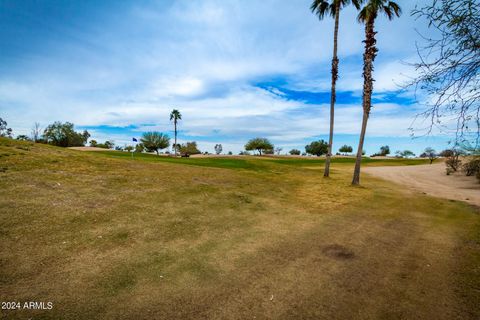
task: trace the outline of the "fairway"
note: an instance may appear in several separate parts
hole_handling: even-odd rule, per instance
[[[249,157],[171,158],[144,154],[132,156],[125,152],[85,152],[0,138],[0,301],[41,301],[53,303],[53,308],[44,310],[2,310],[2,319],[360,319],[478,319],[480,315],[480,217],[478,208],[462,202],[434,198],[367,175],[362,175],[362,187],[351,187],[353,159],[339,158],[333,160],[330,179],[323,178],[323,159]],[[364,166],[422,164],[429,160],[385,160],[365,159]]]

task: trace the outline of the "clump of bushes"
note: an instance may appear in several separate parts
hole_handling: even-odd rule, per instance
[[[466,176],[476,176],[476,177],[480,182],[480,157],[475,157],[473,158],[468,160],[462,167],[462,169]]]
[[[451,174],[452,173],[457,172],[460,167],[462,162],[459,158],[461,154],[458,150],[453,149],[451,150],[445,150],[443,153],[446,158],[446,159],[445,163],[447,167],[446,171],[447,175]]]

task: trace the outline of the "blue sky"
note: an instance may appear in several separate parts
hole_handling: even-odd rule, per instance
[[[180,142],[196,140],[202,150],[212,151],[215,144],[222,143],[224,151],[239,152],[249,138],[260,136],[269,138],[286,152],[292,148],[302,149],[310,141],[328,136],[330,75],[333,23],[330,17],[320,22],[309,10],[310,1],[255,0],[149,1],[66,1],[1,0],[0,5],[0,116],[8,121],[16,134],[28,134],[34,122],[38,122],[44,127],[56,120],[73,122],[78,129],[88,129],[97,141],[112,139],[119,145],[130,144],[131,138],[141,136],[142,132],[156,130],[173,135],[168,116],[173,107],[179,109],[184,117],[179,126]],[[422,41],[416,30],[427,36],[431,32],[423,21],[417,21],[409,15],[416,1],[399,1],[405,13],[400,19],[389,22],[382,16],[377,23],[379,55],[375,63],[375,79],[374,104],[367,132],[366,153],[373,153],[386,143],[393,151],[408,149],[418,153],[426,147],[445,148],[450,137],[436,132],[426,138],[411,139],[409,130],[416,114],[422,111],[422,103],[417,103],[412,91],[400,90],[399,85],[415,72],[405,63],[417,60],[415,44]],[[356,22],[354,9],[347,9],[342,12],[339,39],[340,75],[338,90],[334,150],[345,144],[356,146],[361,119],[362,59],[363,27]],[[417,121],[414,126],[418,135],[422,134],[422,123]]]

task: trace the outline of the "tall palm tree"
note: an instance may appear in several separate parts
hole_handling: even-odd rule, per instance
[[[361,10],[358,16],[358,21],[365,24],[365,49],[363,57],[364,62],[363,71],[364,84],[363,87],[363,114],[362,125],[356,159],[352,183],[354,185],[358,185],[360,181],[360,169],[362,157],[363,147],[367,124],[371,108],[371,99],[373,88],[373,79],[372,75],[373,69],[373,63],[378,51],[376,47],[376,33],[374,29],[376,19],[380,13],[384,13],[390,21],[396,16],[399,17],[401,13],[401,9],[398,4],[392,1],[382,0],[369,0]]]
[[[170,121],[174,120],[173,121],[174,125],[174,143],[173,147],[174,147],[175,156],[177,156],[177,126],[178,120],[180,120],[182,119],[182,115],[181,114],[177,109],[173,109],[171,113],[170,114]]]
[[[331,156],[332,154],[333,137],[334,125],[334,107],[336,100],[336,82],[338,78],[338,68],[339,60],[337,56],[337,44],[340,12],[342,8],[351,3],[358,9],[360,9],[360,5],[363,0],[314,0],[311,5],[310,9],[322,20],[325,16],[329,15],[335,18],[333,55],[332,62],[332,68],[331,72],[332,76],[331,85],[330,114],[330,129],[329,136],[328,151],[325,164],[324,177],[329,177]]]

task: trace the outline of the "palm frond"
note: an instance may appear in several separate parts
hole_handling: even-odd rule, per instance
[[[320,20],[324,18],[326,15],[330,15],[333,14],[331,8],[332,10],[332,4],[325,0],[314,0],[310,8],[312,12],[313,13],[314,13],[318,16]]]

